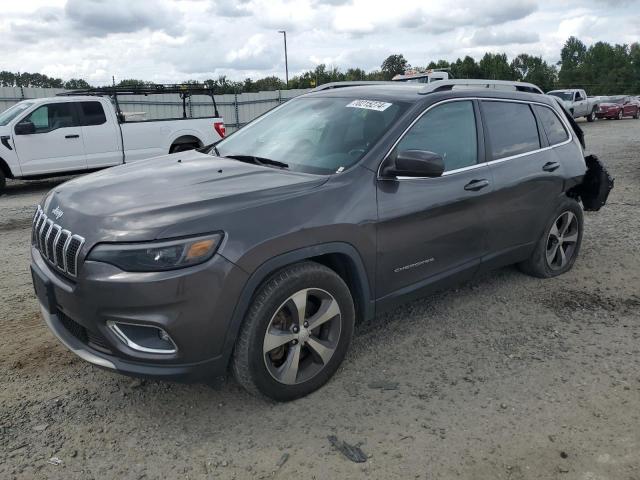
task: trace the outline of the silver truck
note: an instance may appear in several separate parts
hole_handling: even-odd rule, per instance
[[[585,117],[588,122],[593,122],[596,118],[596,114],[598,110],[598,103],[595,99],[587,97],[585,90],[581,89],[566,89],[562,90],[554,90],[547,92],[547,95],[551,95],[559,98],[567,110],[572,114],[573,118]]]

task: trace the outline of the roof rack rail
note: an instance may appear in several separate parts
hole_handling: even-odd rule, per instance
[[[496,80],[474,79],[444,79],[425,84],[413,84],[423,86],[417,93],[424,94],[442,91],[451,90],[455,87],[482,88],[491,88],[516,91],[539,94],[545,94],[538,86],[525,82]],[[341,82],[332,82],[321,85],[311,90],[314,92],[345,87],[351,87],[373,85],[385,85],[404,86],[409,85],[405,82],[391,81],[343,81]]]
[[[183,117],[186,118],[186,99],[194,95],[205,95],[210,97],[213,103],[215,116],[219,118],[219,114],[214,96],[214,86],[206,84],[150,84],[148,85],[126,86],[112,86],[96,87],[85,89],[73,90],[56,94],[59,96],[76,96],[80,95],[99,96],[108,96],[113,97],[119,115],[121,112],[118,103],[118,96],[136,95],[167,94],[178,94],[182,100],[183,104]]]
[[[312,91],[313,92],[331,89],[346,87],[364,86],[371,85],[398,85],[399,82],[389,81],[339,81],[337,82],[332,82],[324,84],[314,88]]]
[[[523,92],[539,94],[545,94],[540,88],[533,84],[525,82],[496,80],[474,79],[449,79],[436,81],[425,85],[419,92],[419,94],[425,94],[449,90],[451,90],[455,87],[482,88],[490,88],[506,90],[513,90]]]

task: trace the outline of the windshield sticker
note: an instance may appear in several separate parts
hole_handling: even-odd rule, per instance
[[[383,111],[390,107],[393,103],[381,102],[383,101],[363,100],[355,100],[350,103],[346,105],[346,107],[353,108],[358,108],[379,111]]]

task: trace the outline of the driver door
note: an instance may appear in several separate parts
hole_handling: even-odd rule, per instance
[[[23,176],[36,175],[64,171],[82,170],[86,169],[86,163],[82,133],[76,110],[72,102],[57,102],[42,105],[23,118],[19,123],[31,122],[34,127],[33,133],[21,134],[14,133],[14,142],[20,163]]]
[[[434,152],[443,157],[446,172],[439,178],[378,178],[377,197],[378,204],[376,296],[383,301],[392,300],[396,297],[411,292],[424,293],[424,289],[445,279],[459,281],[469,277],[474,273],[487,249],[486,240],[486,212],[492,197],[493,186],[489,168],[484,162],[484,140],[476,118],[479,114],[477,106],[472,100],[458,100],[437,105],[426,111],[406,133],[395,147],[396,151],[416,149]]]

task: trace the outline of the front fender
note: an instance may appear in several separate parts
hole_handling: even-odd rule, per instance
[[[357,250],[352,245],[342,242],[333,242],[315,245],[288,252],[274,257],[261,264],[249,277],[237,301],[226,335],[223,352],[226,359],[230,359],[239,330],[254,294],[260,285],[275,271],[288,265],[304,260],[322,255],[333,254],[340,254],[348,256],[354,268],[359,290],[356,294],[360,296],[364,319],[371,319],[375,314],[374,303],[371,293],[373,291],[361,257]]]

